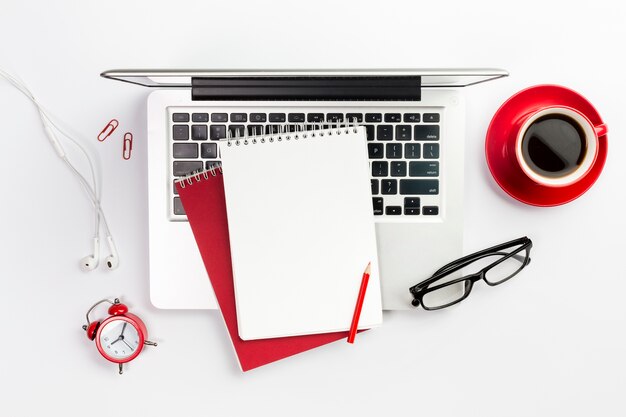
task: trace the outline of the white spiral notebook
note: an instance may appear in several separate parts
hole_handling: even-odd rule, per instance
[[[370,261],[372,269],[358,329],[372,328],[382,324],[382,307],[365,129],[361,127],[342,127],[332,129],[278,134],[234,140],[222,144],[221,150],[234,279],[238,329],[240,339],[247,340],[342,331],[349,330],[364,269]]]

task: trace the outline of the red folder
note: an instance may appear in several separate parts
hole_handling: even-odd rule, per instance
[[[223,177],[220,171],[202,173],[184,181],[184,187],[177,183],[177,187],[181,201],[186,213],[211,282],[225,323],[230,336],[242,370],[246,371],[346,337],[349,333],[345,332],[244,341],[238,337],[235,297],[226,207],[224,190]]]

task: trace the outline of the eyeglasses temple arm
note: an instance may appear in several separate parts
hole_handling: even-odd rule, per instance
[[[527,236],[520,238],[501,244],[470,254],[466,256],[451,262],[445,265],[436,271],[433,276],[437,275],[446,270],[456,265],[461,264],[466,264],[466,262],[470,260],[473,261],[481,258],[488,254],[513,246],[530,242],[532,247],[532,243]]]
[[[455,272],[472,263],[485,257],[499,254],[504,255],[509,255],[505,253],[496,252],[482,253],[483,251],[464,257],[441,268],[429,278],[410,288],[413,289],[417,289],[429,284],[432,282],[437,280],[450,273]],[[515,259],[522,264],[525,262],[526,256],[516,254],[509,256]],[[530,257],[526,263],[530,263]]]

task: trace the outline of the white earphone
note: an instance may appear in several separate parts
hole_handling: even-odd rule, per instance
[[[94,269],[98,266],[99,260],[99,238],[96,236],[93,240],[94,249],[92,255],[88,255],[81,259],[80,264],[81,268],[86,271],[90,271]]]
[[[32,101],[37,108],[45,133],[58,156],[64,162],[77,178],[86,192],[95,209],[95,224],[93,242],[93,253],[85,257],[80,260],[80,267],[85,271],[90,271],[95,269],[99,265],[100,231],[100,222],[102,222],[106,235],[106,240],[111,254],[105,260],[106,267],[110,270],[116,269],[119,265],[119,258],[118,253],[101,206],[100,201],[95,174],[94,166],[88,154],[82,145],[63,130],[54,122],[50,115],[46,110],[35,98],[29,89],[20,81],[0,68],[0,75]],[[87,180],[70,162],[65,154],[65,150],[55,134],[55,130],[59,132],[79,149],[83,153],[89,164],[91,176],[91,185]]]
[[[107,267],[111,270],[112,270],[116,269],[119,265],[119,258],[115,245],[111,236],[107,236],[107,240],[111,253],[105,260],[105,263]]]

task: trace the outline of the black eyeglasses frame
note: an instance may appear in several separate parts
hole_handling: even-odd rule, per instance
[[[415,308],[421,305],[425,310],[437,310],[445,308],[463,301],[471,292],[474,283],[480,280],[484,281],[490,286],[495,286],[503,283],[511,279],[527,266],[531,262],[530,251],[533,245],[531,240],[527,236],[491,247],[471,254],[456,260],[445,265],[438,270],[429,278],[408,289],[413,297],[412,304]],[[457,284],[463,282],[466,286],[464,295],[458,299],[442,306],[432,307],[428,307],[423,304],[423,297],[427,294],[445,287]],[[520,247],[488,265],[479,271],[473,274],[448,281],[436,286],[428,288],[429,285],[459,270],[476,261],[486,257],[500,254],[501,250],[520,245]],[[485,277],[487,272],[494,267],[512,257],[518,257],[518,254],[525,250],[526,255],[520,268],[510,276],[496,283],[488,281]]]

